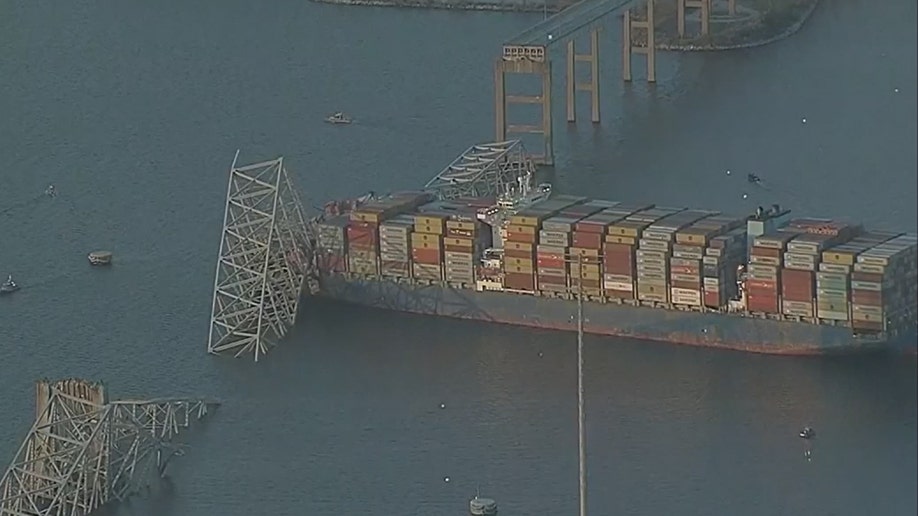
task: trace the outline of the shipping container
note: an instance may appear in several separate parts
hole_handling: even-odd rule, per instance
[[[606,229],[612,224],[622,219],[621,215],[605,210],[589,216],[577,222],[574,230],[578,232],[587,233],[596,233],[602,235],[606,233]]]
[[[787,244],[796,237],[799,236],[800,233],[780,231],[772,231],[754,238],[753,243],[754,248],[765,249],[763,248],[773,249],[778,251],[774,257],[779,258],[786,249]]]
[[[509,289],[535,292],[535,282],[533,274],[529,273],[511,273],[509,272],[504,274],[504,286]]]

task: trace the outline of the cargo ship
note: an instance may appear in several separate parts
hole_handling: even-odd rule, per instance
[[[314,242],[319,297],[381,309],[576,332],[576,299],[582,296],[584,333],[770,354],[803,355],[840,354],[897,350],[914,352],[918,335],[918,235],[865,229],[862,225],[827,219],[796,218],[776,205],[742,217],[721,212],[551,194],[550,184],[494,198],[439,199],[427,192],[409,192],[332,204],[333,208],[315,220]]]

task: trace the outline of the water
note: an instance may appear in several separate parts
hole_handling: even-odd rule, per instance
[[[105,380],[116,397],[184,395],[219,396],[225,403],[213,419],[189,435],[193,449],[172,465],[169,483],[114,510],[115,514],[462,515],[477,486],[501,503],[501,514],[572,514],[577,508],[575,345],[570,335],[372,312],[314,309],[305,314],[294,336],[260,364],[209,357],[204,353],[226,173],[237,147],[244,162],[285,155],[309,205],[337,196],[418,186],[471,143],[492,138],[491,61],[501,41],[540,16],[340,8],[300,2],[200,4],[126,2],[103,6],[3,2],[0,35],[0,149],[4,158],[0,223],[0,272],[12,271],[24,290],[0,301],[0,458],[10,459],[32,421],[32,382],[39,377],[81,376]],[[798,36],[764,49],[716,54],[660,55],[657,87],[617,82],[618,50],[605,47],[603,125],[556,126],[558,167],[548,174],[561,191],[739,211],[776,201],[808,214],[858,218],[874,226],[916,230],[916,5],[902,0],[878,10],[870,1],[825,2]],[[916,508],[916,379],[914,359],[786,359],[588,337],[586,373],[590,514],[915,514]],[[112,248],[117,264],[109,270],[89,269],[84,255],[95,248]],[[818,433],[812,462],[806,462],[797,430],[809,423]],[[328,127],[321,118],[338,109],[355,115],[357,125]],[[743,180],[748,171],[762,175],[767,188],[753,189]],[[51,182],[60,194],[54,201],[39,196]],[[612,24],[602,37],[610,44],[618,39]]]

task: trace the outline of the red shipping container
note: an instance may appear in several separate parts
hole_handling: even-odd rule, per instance
[[[852,305],[853,304],[874,306],[879,307],[883,307],[882,292],[864,290],[852,289],[850,295]]]
[[[765,296],[756,297],[751,295],[747,295],[747,309],[750,311],[772,313],[779,313],[778,301],[777,297]]]
[[[604,252],[607,254],[617,254],[628,255],[630,256],[634,254],[634,247],[633,245],[614,243],[604,243]]]
[[[525,243],[534,244],[536,243],[537,235],[535,234],[529,234],[517,232],[512,232],[508,231],[507,236],[508,241]]]
[[[753,246],[750,251],[750,256],[757,256],[775,258],[782,258],[782,250],[778,249],[768,248]]]
[[[808,292],[796,290],[784,290],[782,293],[782,298],[788,301],[809,302],[813,300],[814,296],[812,292]]]
[[[761,289],[777,291],[777,281],[767,280],[748,279],[746,282],[746,286],[747,290]]]
[[[551,259],[539,257],[537,260],[537,264],[539,268],[546,268],[561,269],[565,268],[565,261],[562,259]]]
[[[347,231],[348,245],[364,246],[371,246],[375,247],[378,241],[378,236],[377,225],[368,223],[351,221],[347,227]]]
[[[535,290],[535,279],[532,274],[522,273],[506,273],[504,277],[504,286],[511,289],[533,291]]]
[[[850,279],[853,281],[858,281],[879,283],[883,283],[883,274],[873,273],[855,271],[850,273]]]
[[[727,304],[726,301],[725,296],[721,294],[717,291],[711,291],[705,290],[703,294],[703,304],[708,307],[717,308]]]
[[[620,299],[634,299],[634,295],[635,295],[633,291],[626,291],[610,289],[605,290],[605,295],[609,297]]]
[[[535,253],[530,250],[525,250],[505,249],[505,257],[522,258],[532,260],[535,258]]]
[[[442,260],[441,254],[439,249],[424,249],[412,248],[412,258],[415,263],[434,265],[440,264]]]
[[[566,285],[567,281],[565,276],[557,276],[543,275],[539,275],[539,284],[565,285]]]
[[[578,231],[573,233],[573,247],[602,250],[603,236],[601,233],[594,233]]]
[[[619,265],[615,266],[605,265],[603,269],[604,274],[619,275],[634,277],[634,268],[630,266],[623,266]]]
[[[563,253],[550,253],[542,251],[538,251],[537,256],[539,259],[558,260],[564,261],[565,257]]]
[[[608,223],[595,221],[584,220],[576,223],[575,228],[576,232],[596,233],[601,235],[605,233]]]

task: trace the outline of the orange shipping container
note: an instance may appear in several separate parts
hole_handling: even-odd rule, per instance
[[[416,248],[412,250],[412,258],[415,263],[435,265],[442,263],[442,256],[439,249],[420,249]]]
[[[507,241],[526,243],[531,244],[535,244],[537,240],[537,235],[533,234],[528,234],[516,232],[507,231]]]
[[[535,277],[531,274],[507,272],[504,276],[504,287],[517,290],[535,291]]]

